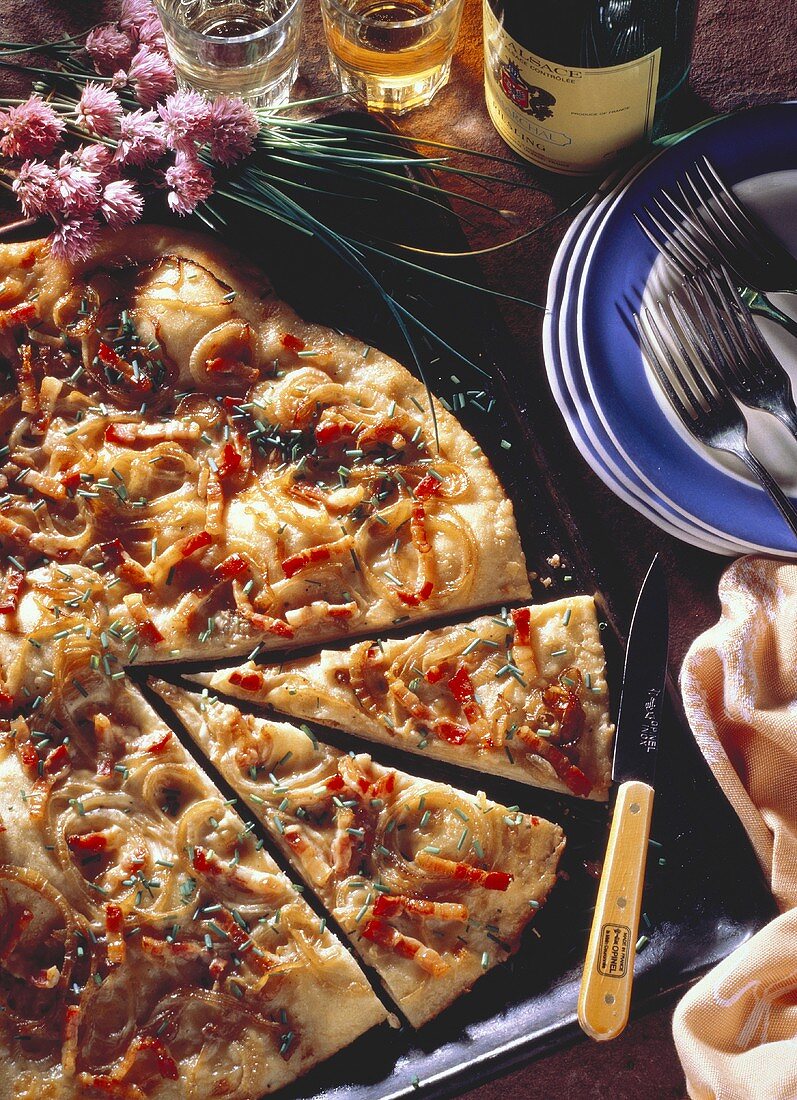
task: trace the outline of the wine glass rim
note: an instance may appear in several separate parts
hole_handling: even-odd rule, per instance
[[[447,0],[438,8],[425,15],[413,19],[390,21],[376,21],[365,16],[361,16],[342,5],[339,0],[322,0],[322,4],[334,10],[350,21],[360,25],[377,26],[381,29],[387,30],[412,28],[425,25],[439,18],[451,8],[459,4],[462,0]]]
[[[239,45],[255,41],[269,36],[282,26],[297,9],[303,5],[304,0],[289,0],[289,5],[274,23],[250,34],[237,36],[223,36],[204,33],[196,30],[177,20],[190,33],[201,39],[214,43]],[[167,10],[163,0],[155,0],[157,8],[170,19],[174,18],[173,14]]]

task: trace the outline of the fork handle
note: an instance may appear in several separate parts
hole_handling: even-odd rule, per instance
[[[746,445],[737,453],[745,465],[755,476],[777,507],[793,534],[797,537],[797,512],[771,474],[756,457]]]
[[[770,300],[769,293],[759,292],[751,292],[751,296],[747,299],[750,310],[759,316],[764,317],[776,323],[793,338],[797,339],[797,322],[778,307]],[[783,293],[797,294],[797,291],[783,291]]]

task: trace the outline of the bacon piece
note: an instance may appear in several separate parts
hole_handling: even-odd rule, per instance
[[[243,672],[236,670],[229,675],[229,681],[231,685],[237,686],[246,691],[256,692],[262,689],[264,683],[262,674],[256,671]]]
[[[17,325],[23,325],[28,326],[33,322],[37,320],[37,308],[35,303],[28,302],[0,311],[0,331],[4,331]]]
[[[74,1076],[76,1064],[77,1048],[81,1010],[80,1005],[67,1005],[65,1011],[64,1030],[61,1059],[63,1076],[67,1078]]]
[[[221,583],[239,576],[249,568],[249,563],[239,554],[235,553],[230,555],[226,558],[213,569],[212,574],[213,580],[218,583]]]
[[[441,480],[431,474],[426,474],[421,480],[414,489],[414,495],[417,500],[425,500],[437,495],[441,492]]]
[[[518,644],[522,646],[529,646],[531,642],[530,630],[531,610],[528,606],[517,609],[510,610],[510,616],[515,627],[515,639]]]
[[[516,736],[520,737],[529,747],[531,751],[549,762],[559,778],[574,794],[582,797],[588,795],[592,788],[592,784],[586,775],[556,746],[550,743],[548,739],[540,736],[527,726],[521,726],[517,731]]]
[[[420,581],[419,587],[413,592],[402,589],[398,589],[397,596],[402,602],[409,606],[418,606],[428,600],[434,589],[434,582],[430,574],[433,559],[432,548],[427,535],[425,525],[426,513],[423,504],[416,504],[412,510],[410,518],[410,528],[412,540],[419,555]]]
[[[156,958],[164,958],[168,955],[178,957],[183,957],[195,959],[205,954],[204,946],[192,941],[175,941],[159,940],[143,933],[139,940],[142,950]]]
[[[356,427],[354,423],[337,413],[327,411],[322,416],[314,431],[316,442],[319,446],[328,446],[338,442],[345,438],[349,439],[354,435]]]
[[[78,1076],[79,1083],[84,1087],[113,1097],[117,1100],[146,1100],[146,1094],[137,1086],[128,1084],[114,1077],[104,1074],[94,1074],[82,1071]]]
[[[0,689],[0,713],[5,712],[10,712],[14,706],[14,699],[12,695],[3,689]]]
[[[118,965],[125,961],[126,954],[126,946],[124,938],[124,916],[122,910],[118,905],[110,903],[105,905],[106,941],[107,957],[110,965]]]
[[[425,678],[429,684],[437,684],[443,677],[446,670],[446,664],[435,664],[430,667],[425,674]]]
[[[252,942],[247,932],[243,929],[226,909],[222,909],[214,915],[214,920],[228,936],[230,940],[239,951],[243,949]],[[245,958],[253,968],[258,970],[262,973],[267,973],[273,965],[273,958],[253,946],[249,948]]]
[[[370,919],[362,931],[363,938],[392,950],[403,957],[413,959],[423,969],[435,977],[441,977],[449,968],[448,963],[434,950],[423,945],[420,941],[404,935],[387,923],[379,919]]]
[[[30,925],[33,920],[33,913],[28,909],[23,907],[14,921],[9,928],[4,942],[0,951],[0,961],[7,962],[10,957],[19,944],[26,929]]]
[[[74,470],[60,474],[60,479],[67,493],[74,493],[80,486],[81,478],[79,470]]]
[[[17,741],[16,746],[18,758],[24,767],[33,770],[37,769],[40,762],[40,758],[32,741],[30,739],[23,741]]]
[[[293,638],[294,634],[292,626],[284,620],[263,614],[255,611],[247,594],[237,579],[233,579],[233,594],[238,612],[256,629],[274,634],[281,637]]]
[[[474,724],[481,719],[481,710],[475,699],[475,690],[470,676],[465,666],[461,664],[452,678],[448,679],[448,687],[451,693],[460,705],[469,723]]]
[[[221,461],[218,464],[218,476],[222,478],[226,477],[236,472],[240,467],[242,463],[242,456],[234,446],[230,443],[225,443],[222,453]]]
[[[150,617],[148,610],[140,593],[131,593],[124,597],[123,601],[136,624],[139,641],[147,645],[156,645],[164,640],[164,637]]]
[[[165,752],[172,738],[172,734],[171,730],[167,730],[162,734],[156,735],[152,742],[145,747],[144,751],[153,755],[159,755]]]
[[[68,847],[73,851],[80,852],[98,853],[107,849],[108,843],[106,836],[102,833],[98,832],[91,832],[82,834],[70,834],[66,837]]]
[[[180,553],[182,558],[187,558],[211,544],[213,540],[209,532],[205,531],[201,531],[193,535],[189,536],[183,540],[180,546]]]
[[[98,548],[106,564],[114,570],[119,577],[134,585],[144,587],[149,585],[149,579],[143,566],[136,562],[125,549],[120,539],[116,538],[107,542],[101,543]]]
[[[469,912],[466,906],[458,903],[435,902],[430,900],[413,898],[402,895],[394,895],[380,894],[373,906],[372,910],[374,917],[392,917],[404,912],[412,915],[433,917],[440,920],[449,921],[468,921]]]
[[[66,745],[62,743],[51,750],[45,759],[43,765],[43,771],[48,775],[54,775],[72,761]]]
[[[454,722],[446,719],[438,719],[432,725],[433,732],[443,740],[451,744],[459,745],[463,743],[467,740],[469,732],[468,728],[461,726]]]
[[[308,566],[330,561],[334,556],[338,556],[352,549],[353,543],[352,537],[348,535],[331,543],[321,544],[308,548],[286,558],[282,563],[282,568],[285,576],[291,578]]]
[[[421,850],[415,857],[415,862],[423,869],[442,876],[462,881],[488,889],[506,891],[513,880],[513,875],[507,872],[497,871],[487,871],[463,862],[456,862]]]
[[[294,352],[302,351],[306,349],[306,345],[304,341],[290,333],[283,333],[280,337],[280,342],[285,349]]]
[[[201,432],[198,424],[194,423],[186,424],[178,419],[167,422],[146,423],[122,422],[112,422],[106,428],[104,437],[106,441],[117,445],[131,447],[140,442],[146,444],[183,440],[192,441],[199,439]]]
[[[582,679],[580,671],[576,668],[568,668],[560,675],[558,684],[551,684],[543,692],[543,701],[553,712],[560,726],[557,738],[562,743],[571,743],[579,739],[586,719],[580,697]]]
[[[21,400],[21,408],[23,412],[31,416],[31,424],[37,428],[41,417],[41,408],[39,398],[39,392],[36,385],[33,368],[33,352],[30,344],[20,346],[18,350],[18,355],[14,362],[14,369]]]
[[[396,451],[404,449],[406,445],[406,439],[403,433],[404,427],[396,418],[381,418],[375,423],[357,434],[357,445],[359,449],[364,449],[370,445],[385,445]]]

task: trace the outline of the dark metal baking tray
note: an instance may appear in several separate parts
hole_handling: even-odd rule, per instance
[[[417,1033],[408,1027],[373,1031],[299,1081],[285,1096],[342,1100],[386,1100],[405,1096],[448,1097],[580,1036],[575,1015],[578,987],[597,885],[593,872],[604,851],[607,822],[606,807],[557,796],[522,785],[363,743],[363,747],[385,763],[449,782],[562,823],[568,837],[562,879],[525,936],[519,954],[481,979],[470,993]],[[775,914],[772,900],[743,829],[714,780],[690,734],[671,686],[663,723],[642,929],[650,942],[637,956],[632,1012],[640,1012],[689,983],[749,937]],[[534,597],[548,600],[573,592],[594,592],[599,600],[615,706],[619,689],[623,632],[579,535],[577,515],[556,490],[556,455],[543,453],[533,432],[529,408],[535,389],[544,384],[541,366],[532,379],[517,369],[527,358],[514,349],[493,299],[414,273],[385,273],[391,287],[490,376],[490,382],[448,354],[429,348],[423,358],[426,376],[439,397],[486,389],[495,402],[488,414],[489,396],[456,412],[487,453],[514,503],[529,569],[538,574]],[[306,317],[350,332],[409,363],[401,335],[375,295],[317,243],[240,209],[229,211],[227,239],[268,272],[280,294]],[[375,209],[363,198],[323,198],[325,213],[357,218],[361,228],[370,224],[375,234],[392,234],[455,249],[466,247],[459,227],[446,212],[425,204],[422,213],[398,196]],[[351,110],[332,117],[369,131],[388,134],[366,115]],[[472,282],[480,279],[473,261],[450,268]],[[357,740],[324,729],[322,738],[349,747]],[[559,553],[564,566],[552,569],[547,558]],[[173,665],[163,672],[171,678],[182,669]]]

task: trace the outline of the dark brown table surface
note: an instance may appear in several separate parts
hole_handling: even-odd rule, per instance
[[[541,358],[541,311],[502,305],[505,318],[527,363],[528,384],[540,395],[534,421],[545,446],[559,457],[558,476],[600,573],[615,596],[617,612],[627,622],[636,588],[654,551],[660,551],[667,569],[672,609],[672,668],[677,669],[691,640],[717,616],[716,583],[727,560],[687,546],[668,536],[612,495],[594,475],[575,449],[549,393]],[[794,58],[797,12],[793,2],[773,4],[770,0],[701,0],[690,85],[682,96],[673,121],[674,129],[730,108],[797,97],[797,69]],[[466,1094],[469,1100],[540,1100],[582,1098],[621,1100],[675,1100],[687,1094],[670,1033],[671,1005],[632,1022],[619,1040],[605,1046],[583,1042],[533,1063],[503,1079]],[[484,106],[480,0],[465,0],[465,13],[450,83],[429,106],[400,121],[406,133],[513,158],[491,126]],[[85,0],[0,0],[0,38],[39,42],[67,30],[75,32],[117,12],[117,3]],[[483,258],[484,278],[490,286],[544,303],[549,268],[567,222],[563,221],[518,246]],[[308,0],[299,91],[320,94],[333,91],[316,0]],[[552,189],[546,180],[544,191],[505,190],[500,204],[515,211],[522,229],[538,225],[567,204],[565,188]],[[474,248],[494,242],[494,220],[466,228]],[[519,164],[506,175],[527,181],[535,179],[534,172]],[[10,88],[15,80],[4,72],[0,87]]]

